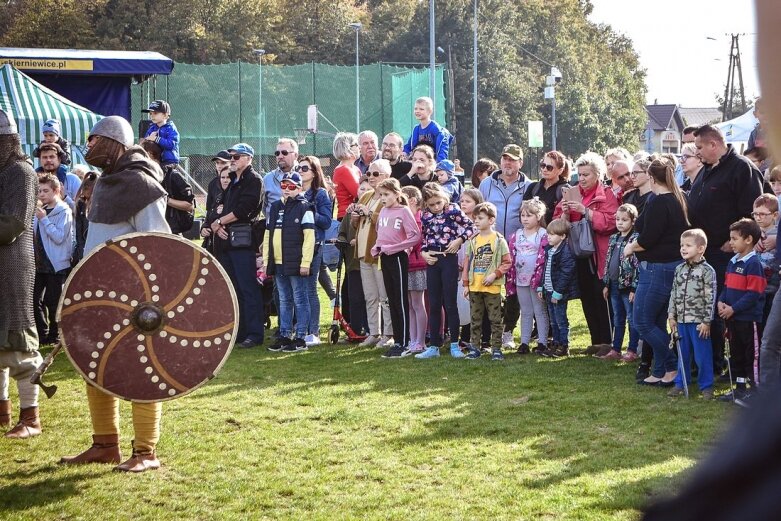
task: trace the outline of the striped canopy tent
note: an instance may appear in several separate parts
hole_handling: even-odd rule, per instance
[[[0,69],[0,108],[13,115],[18,127],[23,149],[31,155],[34,149],[42,140],[41,128],[46,119],[58,119],[61,124],[62,137],[72,144],[72,164],[85,163],[81,149],[84,145],[91,129],[103,116],[92,112],[72,102],[35,81],[9,64],[5,64]]]

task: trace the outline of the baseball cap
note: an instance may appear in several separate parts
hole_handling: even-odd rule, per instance
[[[166,101],[162,100],[156,100],[149,104],[148,109],[144,109],[140,112],[147,113],[154,112],[158,112],[167,114],[171,114],[171,107]]]
[[[300,187],[302,186],[302,180],[301,176],[297,173],[293,172],[294,173],[288,173],[284,174],[281,181],[284,182],[284,181],[288,181],[293,183]]]
[[[229,151],[227,150],[220,150],[215,156],[211,158],[211,161],[218,161],[216,160],[228,161],[231,159],[231,155]]]
[[[435,171],[444,171],[450,174],[453,174],[455,170],[455,164],[450,160],[442,160],[435,166]]]
[[[254,157],[254,149],[249,145],[245,143],[239,143],[228,149],[228,152],[231,152],[243,155],[246,155]]]
[[[502,156],[507,156],[514,160],[519,160],[523,157],[523,153],[521,147],[516,144],[509,144],[504,147],[502,152]]]
[[[60,137],[61,133],[61,127],[60,122],[56,119],[49,119],[45,121],[42,127],[42,133],[46,132],[50,132],[55,134]]]

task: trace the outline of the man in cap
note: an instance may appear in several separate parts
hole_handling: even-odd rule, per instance
[[[481,182],[479,188],[486,202],[493,203],[497,210],[495,229],[506,238],[510,237],[521,227],[520,214],[520,209],[526,189],[530,183],[528,179],[520,170],[523,164],[523,153],[521,147],[516,144],[508,144],[503,149],[500,162],[500,169],[492,173]],[[505,328],[502,338],[503,347],[510,349],[514,348],[513,335],[514,329],[519,320],[520,312],[519,304],[517,298],[506,299],[504,308]]]
[[[85,158],[88,163],[104,170],[93,190],[89,218],[90,224],[85,246],[85,255],[98,246],[113,238],[132,232],[171,232],[165,218],[166,193],[161,184],[163,173],[159,165],[151,159],[140,146],[135,146],[132,128],[126,120],[118,116],[109,116],[99,121],[93,128],[88,138]],[[81,454],[62,458],[60,462],[64,464],[105,463],[119,463],[121,456],[119,446],[119,399],[87,384],[87,395],[93,431],[93,445]],[[161,402],[147,403],[132,402],[134,436],[132,456],[114,469],[121,471],[140,472],[159,468],[160,463],[156,456],[156,446],[159,439],[162,408]]]
[[[212,221],[207,223],[212,233],[214,247],[218,260],[227,271],[236,291],[240,310],[236,345],[240,348],[250,348],[263,343],[265,322],[261,291],[256,279],[256,252],[259,246],[254,240],[248,245],[236,244],[229,238],[231,227],[240,228],[253,227],[260,211],[263,188],[263,180],[251,165],[255,150],[247,143],[238,143],[228,150],[231,155],[231,181],[223,199],[222,211],[211,215]]]
[[[35,269],[33,250],[33,213],[36,206],[37,176],[22,148],[15,122],[11,116],[0,109],[0,267],[0,324],[0,427],[4,430],[11,425],[11,406],[8,393],[9,375],[16,379],[20,404],[20,418],[16,426],[4,435],[9,438],[27,438],[42,433],[38,412],[38,387],[30,382],[30,378],[42,361],[38,350],[39,344],[33,314],[33,292]]]

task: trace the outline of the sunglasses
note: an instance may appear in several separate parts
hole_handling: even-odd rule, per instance
[[[242,156],[243,158],[243,154],[235,154],[231,156],[232,161],[233,160],[239,160]]]
[[[295,171],[298,172],[308,172],[311,170],[310,166],[306,165],[299,165],[295,167]]]
[[[548,164],[547,164],[544,162],[540,162],[540,168],[545,170],[549,172],[553,171],[555,169],[554,165]]]
[[[366,174],[368,176],[374,177],[378,177],[383,174],[382,173],[378,171],[367,171]]]
[[[294,190],[298,188],[298,187],[299,186],[294,183],[285,182],[280,185],[283,190]]]
[[[283,156],[287,156],[292,152],[285,150],[278,150],[274,152],[274,155],[278,157],[278,156],[282,155]]]

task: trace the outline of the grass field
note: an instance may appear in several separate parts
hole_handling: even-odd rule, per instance
[[[192,395],[164,405],[163,435],[158,448],[163,468],[140,475],[117,474],[108,466],[61,467],[55,463],[61,455],[77,453],[89,444],[90,426],[83,384],[64,355],[56,361],[45,378],[60,389],[50,401],[42,396],[43,435],[25,442],[0,439],[0,518],[41,520],[166,519],[636,519],[643,505],[658,495],[673,492],[731,414],[723,403],[667,399],[663,390],[635,385],[634,367],[580,356],[557,360],[510,354],[505,362],[452,360],[448,355],[435,360],[380,359],[381,350],[325,345],[297,355],[274,354],[263,349],[235,350],[217,378]],[[585,346],[587,336],[579,307],[574,305],[574,346]],[[131,435],[128,404],[123,404],[122,456],[129,455]]]

